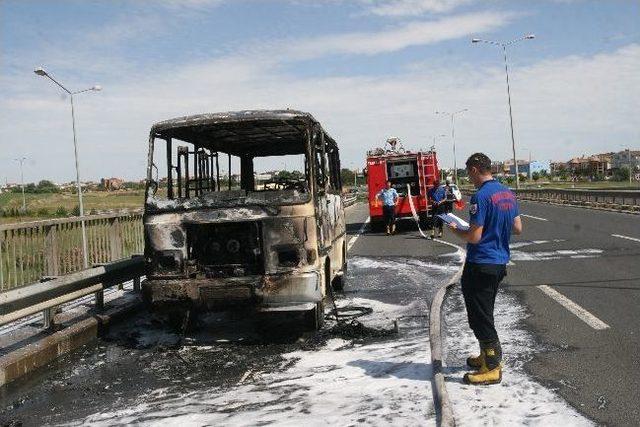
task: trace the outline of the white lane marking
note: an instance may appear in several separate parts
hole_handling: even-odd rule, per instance
[[[542,221],[548,221],[548,219],[539,217],[526,214],[520,214],[520,216],[525,217]]]
[[[640,238],[636,238],[622,235],[617,234],[613,234],[610,236],[616,237],[633,241],[638,242],[640,242]]]
[[[599,330],[609,329],[609,325],[608,325],[585,309],[554,289],[547,285],[539,285],[538,288],[568,310],[594,329]]]
[[[355,243],[359,236],[364,233],[364,231],[367,225],[370,221],[370,217],[366,217],[368,218],[365,220],[355,236],[352,237],[349,241],[347,245],[347,250],[348,252]]]

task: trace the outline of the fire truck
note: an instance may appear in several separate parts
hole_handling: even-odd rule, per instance
[[[431,207],[428,200],[427,193],[439,179],[440,173],[435,150],[413,152],[405,150],[402,146],[398,138],[388,138],[384,147],[371,150],[367,153],[367,160],[366,173],[368,189],[369,212],[373,229],[381,229],[383,221],[382,203],[377,197],[378,192],[386,186],[388,180],[400,195],[396,208],[396,218],[412,217],[411,207],[407,196],[410,191],[412,201],[420,220],[421,226],[427,227]]]

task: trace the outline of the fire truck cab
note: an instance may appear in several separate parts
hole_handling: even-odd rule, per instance
[[[429,203],[427,193],[434,186],[440,174],[435,150],[414,152],[404,150],[398,138],[389,138],[386,142],[385,147],[372,150],[367,153],[367,162],[366,171],[368,191],[369,210],[372,228],[376,230],[382,228],[383,218],[382,204],[377,195],[386,185],[389,180],[400,196],[396,208],[396,218],[412,217],[408,194],[410,190],[410,196],[422,226],[427,226],[431,207]]]

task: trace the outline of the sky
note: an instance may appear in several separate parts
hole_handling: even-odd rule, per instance
[[[505,42],[533,32],[537,38],[516,43],[507,47],[517,157],[544,160],[567,160],[574,156],[640,147],[640,1],[395,0],[0,0],[0,182],[19,182],[20,170],[15,158],[27,157],[24,167],[25,182],[49,179],[61,183],[75,178],[70,99],[50,81],[32,73],[39,65],[73,91],[100,84],[102,92],[87,92],[74,97],[81,177],[86,180],[112,176],[138,180],[144,177],[149,129],[154,122],[190,114],[238,110],[292,108],[310,112],[339,143],[343,168],[362,168],[367,150],[382,145],[389,136],[399,137],[407,149],[429,148],[435,135],[441,166],[453,166],[451,119],[434,111],[469,110],[455,117],[455,136],[458,166],[473,152],[482,151],[498,161],[512,156],[503,53],[500,47],[471,41],[472,37]]]

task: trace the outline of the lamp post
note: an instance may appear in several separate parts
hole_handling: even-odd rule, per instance
[[[455,130],[455,122],[454,117],[457,115],[469,110],[465,108],[466,109],[459,110],[451,113],[442,111],[436,111],[435,114],[438,115],[446,115],[450,116],[451,120],[451,133],[453,148],[454,172],[454,180],[456,185],[458,185],[457,163],[456,158]]]
[[[88,268],[88,252],[86,230],[84,218],[84,212],[82,192],[80,178],[79,169],[78,150],[76,133],[74,103],[74,95],[90,91],[98,91],[102,90],[101,86],[95,85],[90,88],[76,91],[72,91],[68,89],[55,79],[42,68],[35,68],[34,73],[40,76],[48,78],[63,90],[70,96],[72,123],[74,150],[77,188],[79,205],[79,212],[81,220],[82,241],[83,249],[83,264],[84,268]]]
[[[486,43],[499,46],[503,49],[505,68],[508,102],[510,123],[512,146],[513,157],[515,169],[516,183],[516,189],[519,189],[519,179],[514,134],[512,111],[510,95],[510,90],[508,70],[507,51],[505,47],[523,40],[535,39],[535,34],[529,34],[520,38],[507,42],[499,42],[474,38],[471,43]]]
[[[22,211],[26,213],[26,201],[25,194],[24,181],[23,168],[23,164],[24,162],[27,158],[23,156],[23,157],[16,159],[14,159],[14,161],[19,162],[20,166],[21,184],[22,194]]]
[[[631,155],[631,151],[630,147],[625,147],[623,146],[627,152],[628,167],[629,177],[629,184],[632,184],[632,170]]]

